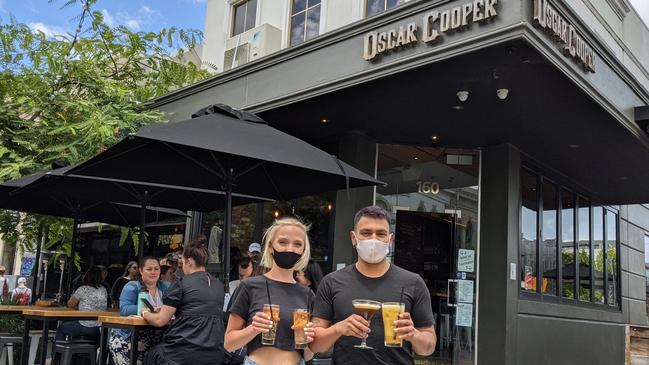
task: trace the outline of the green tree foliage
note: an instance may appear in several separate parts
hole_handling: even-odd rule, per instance
[[[0,182],[48,169],[53,161],[64,160],[73,163],[89,158],[115,143],[128,134],[147,124],[165,122],[164,113],[148,107],[151,99],[206,78],[210,73],[196,65],[180,61],[185,52],[192,51],[203,35],[199,31],[170,28],[154,32],[134,32],[122,26],[110,27],[105,23],[101,12],[91,10],[95,1],[68,0],[63,6],[80,6],[79,26],[74,34],[63,34],[51,37],[36,31],[12,18],[9,23],[0,23],[0,126]],[[69,221],[1,211],[0,216],[0,233],[5,241],[29,246],[36,241],[44,227],[48,227],[50,241],[69,238],[70,231],[60,227],[69,226]]]

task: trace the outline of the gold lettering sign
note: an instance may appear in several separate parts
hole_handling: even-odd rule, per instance
[[[473,23],[482,22],[497,16],[496,6],[499,0],[473,0],[462,5],[454,7],[450,10],[440,11],[435,10],[425,14],[423,18],[421,41],[425,43],[435,42],[444,33],[463,29]],[[384,32],[370,32],[365,35],[364,40],[363,58],[369,62],[377,57],[390,51],[395,51],[409,45],[417,44],[419,26],[413,22]]]
[[[583,67],[585,71],[595,73],[595,52],[592,48],[568,21],[562,17],[558,11],[550,5],[548,0],[534,0],[534,4],[533,19],[535,24],[550,33],[556,42],[562,45],[565,54],[574,59]]]

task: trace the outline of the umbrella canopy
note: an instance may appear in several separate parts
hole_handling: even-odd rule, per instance
[[[98,222],[121,226],[135,227],[141,224],[141,209],[140,205],[124,204],[99,200],[73,198],[64,194],[50,193],[46,191],[39,191],[17,194],[26,185],[39,181],[47,173],[39,173],[0,184],[0,208],[10,210],[46,215],[71,218],[76,218],[81,221]],[[146,221],[156,221],[187,216],[184,212],[174,209],[150,207],[146,210]]]
[[[217,104],[201,110],[194,114],[192,119],[175,123],[146,127],[93,158],[71,169],[69,174],[140,181],[211,190],[222,190],[226,192],[226,203],[224,229],[225,284],[228,285],[232,193],[246,194],[280,200],[285,200],[332,190],[381,184],[378,180],[341,161],[336,157],[301,140],[269,126],[256,115]]]
[[[207,212],[225,208],[225,193],[221,191],[210,190],[186,187],[179,187],[166,184],[146,183],[135,181],[70,174],[66,173],[76,165],[50,171],[43,174],[25,186],[11,193],[18,197],[22,195],[37,197],[43,195],[64,197],[74,200],[134,204],[139,206],[143,204],[161,207]],[[269,199],[239,194],[233,194],[233,205],[239,205],[252,203]]]
[[[269,126],[253,114],[233,110],[224,106],[214,106],[200,111],[191,119],[175,123],[146,127],[93,158],[71,169],[71,174],[114,178],[150,182],[212,190],[223,190],[228,179],[236,181],[232,188],[232,192],[281,200],[285,200],[332,190],[380,184],[376,179],[341,161],[336,157],[301,140]]]

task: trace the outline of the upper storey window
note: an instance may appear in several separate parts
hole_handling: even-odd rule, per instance
[[[402,4],[406,2],[406,0],[367,0],[366,5],[366,16],[371,16],[377,14],[386,10]]]
[[[256,20],[257,0],[248,0],[239,3],[234,6],[234,13],[232,31],[232,36],[235,36],[255,27]]]
[[[290,45],[296,45],[319,35],[321,8],[321,0],[292,0],[291,15],[291,28]]]

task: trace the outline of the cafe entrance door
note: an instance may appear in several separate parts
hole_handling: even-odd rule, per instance
[[[377,188],[376,204],[391,212],[391,227],[395,235],[394,248],[391,252],[391,261],[397,265],[420,275],[424,280],[430,292],[432,308],[438,341],[435,353],[427,358],[416,357],[416,365],[456,365],[475,364],[476,334],[475,330],[478,236],[479,168],[479,151],[386,145],[380,145],[378,178],[389,183],[388,187]],[[406,160],[407,166],[381,166],[382,153],[387,154],[392,162],[400,156],[406,157],[408,153],[418,153],[416,162]],[[464,164],[457,164],[461,160]]]

